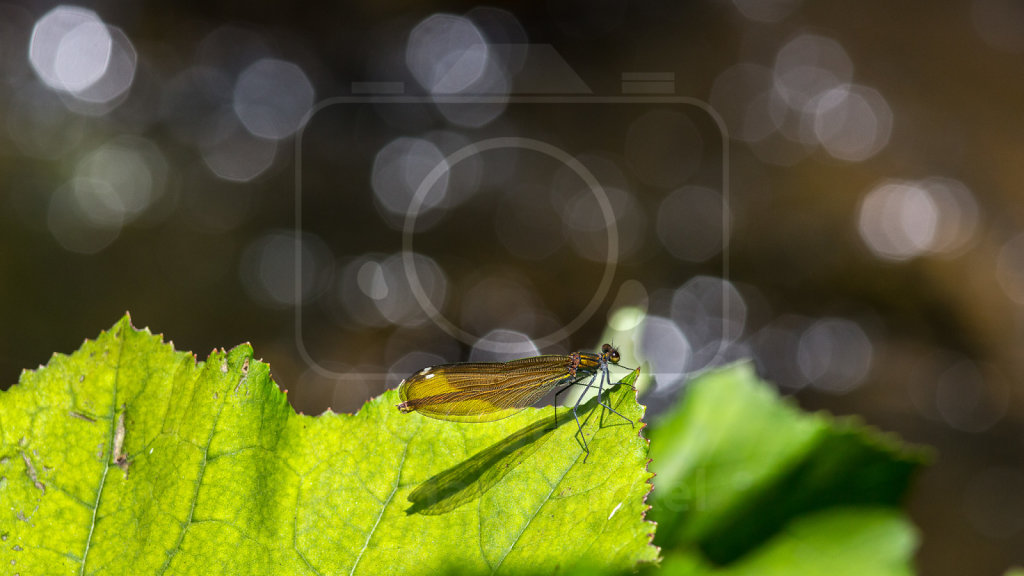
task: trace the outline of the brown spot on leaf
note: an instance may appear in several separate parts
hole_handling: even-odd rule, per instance
[[[87,422],[94,423],[95,419],[88,416],[78,412],[72,411],[68,413],[72,417],[87,421]]]
[[[21,455],[26,466],[26,472],[35,487],[45,494],[45,487],[38,478],[36,470],[29,456],[25,452],[21,452]]]
[[[126,415],[125,405],[122,403],[121,411],[119,415],[113,439],[112,455],[114,459],[114,463],[127,475],[129,465],[127,457],[124,451],[124,442],[126,435],[125,417]]]

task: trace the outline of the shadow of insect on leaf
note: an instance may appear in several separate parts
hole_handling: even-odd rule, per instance
[[[571,424],[576,428],[576,421],[572,416],[572,409],[566,408],[557,411],[553,416],[536,421],[462,462],[426,480],[410,493],[408,500],[412,505],[406,510],[407,514],[439,515],[444,514],[478,498],[495,486],[499,481],[537,451],[553,436],[552,432],[564,425]],[[597,412],[598,398],[593,398],[580,409],[580,418],[584,427]],[[635,376],[627,383],[624,378],[623,383],[632,386]],[[606,391],[610,392],[618,387],[617,383]],[[605,413],[600,410],[602,420]]]
[[[405,512],[409,514],[440,515],[451,511],[483,495],[505,476],[533,454],[550,439],[556,427],[556,419],[558,427],[574,421],[569,410],[564,410],[555,416],[536,421],[462,462],[426,480],[410,493],[408,500],[413,504]]]

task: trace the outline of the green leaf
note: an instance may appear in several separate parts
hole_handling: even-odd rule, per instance
[[[394,390],[369,402],[355,415],[297,416],[269,377],[268,365],[254,359],[249,345],[212,353],[205,364],[131,325],[127,317],[70,356],[54,355],[46,367],[26,373],[0,399],[0,564],[23,574],[54,573],[96,574],[233,573],[318,574],[432,573],[446,568],[468,573],[550,572],[585,561],[624,570],[658,557],[650,541],[654,526],[643,519],[651,474],[646,471],[648,444],[639,434],[643,412],[629,386],[616,386],[605,399],[636,426],[590,402],[579,413],[592,455],[585,464],[572,414],[552,409],[528,409],[509,419],[489,424],[458,424],[398,413]]]
[[[907,446],[850,418],[838,420],[824,414],[807,414],[780,398],[773,388],[757,379],[750,364],[738,364],[703,376],[691,382],[681,405],[652,428],[652,470],[658,473],[650,517],[660,523],[656,543],[664,547],[689,552],[697,548],[705,559],[717,565],[727,565],[756,552],[765,543],[791,528],[792,522],[814,512],[840,506],[899,507],[914,473],[928,458],[925,450]]]
[[[785,530],[775,535],[762,546],[740,560],[722,568],[709,564],[697,553],[676,553],[666,558],[661,571],[662,576],[840,576],[908,576],[913,573],[908,560],[916,544],[916,531],[897,510],[882,508],[870,508],[862,509],[840,508],[813,513],[794,520]]]

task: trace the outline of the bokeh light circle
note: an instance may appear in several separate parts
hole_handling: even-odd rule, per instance
[[[973,238],[979,222],[978,206],[971,191],[959,181],[934,177],[919,181],[886,180],[869,191],[859,206],[858,231],[865,244],[879,258],[892,261],[902,261],[926,255],[956,255],[968,246]]]
[[[249,132],[263,138],[279,140],[290,136],[298,130],[307,112],[311,109],[314,99],[314,91],[311,83],[303,70],[293,63],[271,58],[265,58],[255,62],[244,70],[239,77],[234,88],[233,107],[239,119]]]
[[[466,90],[485,74],[489,59],[488,45],[483,36],[471,20],[450,14],[435,14],[423,20],[410,32],[406,52],[406,63],[411,73],[422,86],[432,94],[454,94]]]
[[[29,50],[29,61],[40,79],[48,86],[56,90],[73,93],[87,89],[98,81],[104,74],[110,61],[113,42],[105,24],[93,11],[77,7],[61,5],[54,8],[38,20],[33,29]]]
[[[800,337],[797,350],[797,363],[802,374],[813,387],[828,392],[840,394],[850,392],[863,382],[872,367],[874,352],[871,340],[861,327],[855,321],[839,318],[824,318],[813,323]]]

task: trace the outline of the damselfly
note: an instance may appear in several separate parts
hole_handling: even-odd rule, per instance
[[[554,397],[576,384],[583,384],[584,390],[573,406],[572,412],[578,426],[584,450],[589,457],[589,448],[583,434],[577,411],[588,389],[597,389],[599,404],[632,424],[633,422],[604,402],[602,396],[606,385],[611,386],[608,363],[618,364],[620,356],[617,350],[609,344],[603,344],[601,353],[577,352],[566,355],[542,355],[503,362],[483,363],[459,363],[427,367],[402,381],[399,387],[399,395],[402,401],[397,407],[402,413],[415,412],[437,419],[460,422],[487,422],[506,418],[535,403],[552,390],[559,387]]]

